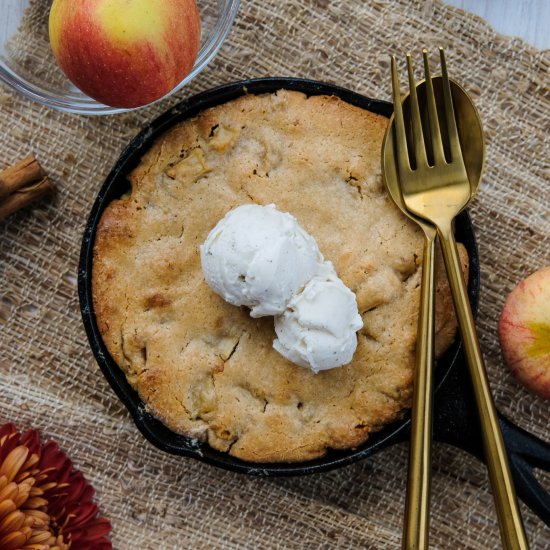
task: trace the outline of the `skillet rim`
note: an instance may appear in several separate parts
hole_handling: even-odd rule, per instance
[[[92,280],[93,250],[97,225],[103,211],[110,202],[124,193],[129,187],[126,176],[139,161],[142,155],[158,136],[174,125],[197,114],[204,109],[221,104],[246,94],[272,93],[282,88],[298,91],[309,95],[335,95],[349,103],[389,118],[394,110],[391,103],[370,98],[336,85],[308,79],[287,77],[266,77],[232,82],[199,93],[179,103],[156,118],[138,133],[127,145],[106,178],[95,200],[86,223],[81,246],[78,274],[78,295],[83,322],[93,355],[108,383],[130,413],[137,428],[148,441],[160,450],[172,454],[189,457],[227,470],[259,476],[283,476],[302,475],[331,470],[356,462],[407,438],[411,415],[407,411],[404,416],[371,435],[365,443],[357,448],[340,451],[330,450],[322,457],[311,461],[291,463],[253,463],[244,461],[213,449],[209,445],[172,432],[145,409],[145,405],[127,381],[123,372],[110,356],[102,339],[94,315],[92,296]],[[470,259],[468,292],[473,312],[477,313],[480,273],[476,240],[469,214],[464,210],[457,219],[457,238],[466,246]],[[439,367],[436,371],[435,389],[437,393],[453,368],[459,368],[460,342],[457,334],[455,341],[438,362]]]

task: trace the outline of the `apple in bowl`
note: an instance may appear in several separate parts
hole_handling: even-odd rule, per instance
[[[196,60],[200,43],[200,17],[195,0],[53,0],[49,18],[49,35],[53,52],[61,68],[70,80],[82,91],[94,99],[109,106],[127,108],[139,107],[155,101],[173,90],[191,70]]]
[[[514,375],[527,389],[544,398],[550,399],[550,265],[537,271],[529,276],[513,289],[506,299],[500,318],[498,328],[499,338],[504,359]]]

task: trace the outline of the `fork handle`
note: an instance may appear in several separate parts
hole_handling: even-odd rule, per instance
[[[433,371],[434,349],[434,260],[436,233],[435,228],[426,226],[424,230],[425,234],[420,299],[420,306],[413,391],[411,432],[409,454],[408,477],[402,545],[403,550],[424,550],[428,549],[431,485],[431,451],[433,408]]]
[[[484,451],[499,524],[503,547],[508,550],[529,549],[522,520],[505,447],[476,331],[474,318],[468,300],[466,284],[464,280],[451,224],[438,229],[446,269],[452,294],[466,358],[472,382],[475,399],[478,410]]]

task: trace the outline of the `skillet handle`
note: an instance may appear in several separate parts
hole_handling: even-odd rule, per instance
[[[518,496],[550,527],[550,494],[539,482],[534,475],[533,470],[537,468],[550,472],[550,445],[514,424],[500,413],[499,420],[509,457],[511,469]]]
[[[485,463],[482,441],[477,416],[477,411],[470,381],[465,372],[464,357],[459,357],[455,368],[451,370],[436,394],[433,435],[435,440],[453,445],[466,451]],[[499,413],[498,417],[508,455],[511,471],[517,494],[531,510],[541,518],[546,525],[550,526],[550,494],[539,482],[532,471],[537,468],[550,472],[550,445],[516,425]]]

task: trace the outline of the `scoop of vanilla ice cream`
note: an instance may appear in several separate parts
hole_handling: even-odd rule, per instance
[[[311,279],[300,293],[293,297],[284,313],[275,318],[275,331],[277,336],[272,345],[283,356],[294,363],[304,367],[309,367],[315,372],[342,366],[350,362],[357,347],[356,331],[362,328],[363,323],[358,310],[355,296],[337,276],[330,262],[325,262],[331,269],[323,268],[323,273]]]
[[[315,240],[303,230],[292,215],[278,211],[273,204],[266,206],[250,204],[238,207],[227,213],[212,230],[200,250],[202,268],[207,282],[213,290],[232,305],[251,307],[251,317],[257,317],[282,314],[292,297],[316,274],[323,259]]]

